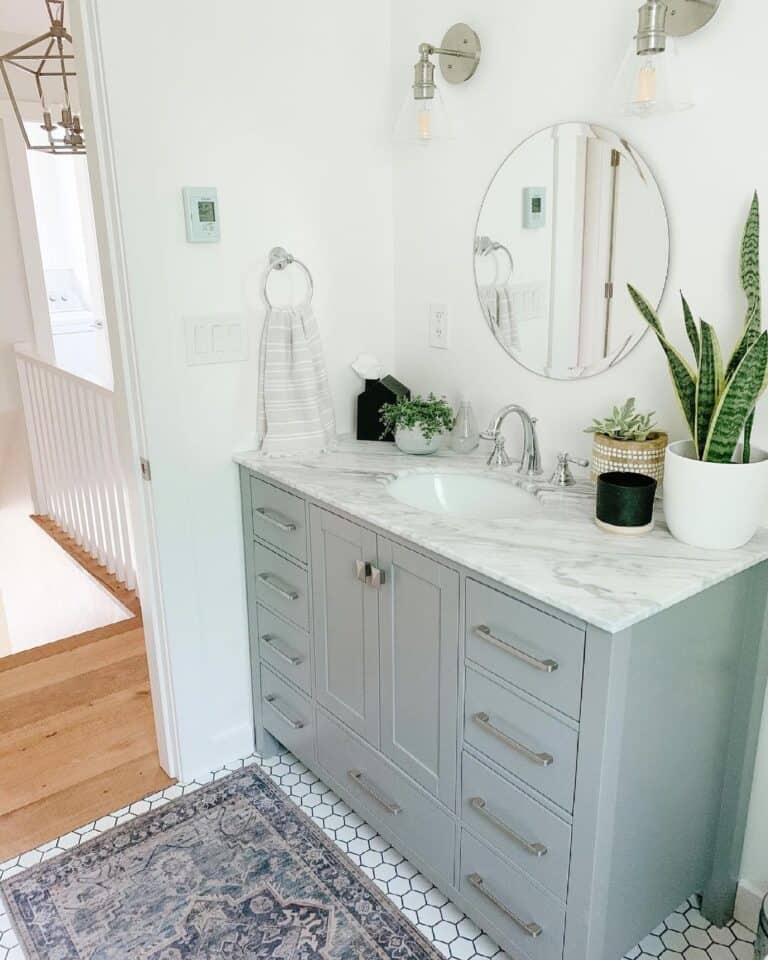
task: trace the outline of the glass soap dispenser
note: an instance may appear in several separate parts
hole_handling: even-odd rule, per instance
[[[479,433],[475,416],[470,401],[462,400],[459,407],[450,440],[451,447],[456,453],[466,454],[471,453],[479,444]]]

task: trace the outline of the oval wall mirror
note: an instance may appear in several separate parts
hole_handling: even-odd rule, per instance
[[[653,174],[634,148],[612,131],[594,124],[569,122],[548,127],[525,140],[502,163],[488,187],[479,212],[474,241],[475,280],[482,312],[497,341],[514,359],[533,372],[555,379],[578,379],[601,373],[625,358],[648,329],[627,295],[629,281],[658,307],[667,279],[669,256],[669,228],[663,199]]]

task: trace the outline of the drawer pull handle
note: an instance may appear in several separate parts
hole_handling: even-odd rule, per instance
[[[540,843],[528,841],[520,835],[489,810],[485,800],[480,797],[473,797],[470,801],[471,806],[495,826],[503,832],[528,853],[536,857],[542,857],[548,853],[547,847]]]
[[[275,713],[294,730],[299,730],[305,728],[305,723],[302,721],[294,719],[285,713],[278,705],[278,699],[275,695],[271,694],[264,697],[265,702],[270,705]]]
[[[264,520],[283,532],[291,533],[296,531],[297,527],[295,523],[287,518],[276,512],[263,507],[259,507],[254,510]]]
[[[549,659],[542,660],[535,657],[525,651],[494,635],[488,626],[482,625],[475,628],[475,634],[489,641],[504,651],[537,670],[547,673],[551,673],[557,670],[559,665],[556,661]]]
[[[303,658],[289,653],[279,645],[276,638],[269,634],[265,634],[262,637],[262,642],[272,649],[274,653],[284,661],[294,667],[298,666],[303,662]]]
[[[378,787],[369,780],[364,773],[356,769],[349,769],[348,775],[360,788],[382,806],[391,816],[396,816],[402,813],[402,808],[396,803],[387,798],[386,795],[381,792]]]
[[[543,929],[538,923],[531,921],[525,921],[520,918],[494,893],[487,887],[482,876],[477,873],[471,873],[468,877],[469,882],[484,896],[499,909],[504,913],[528,936],[532,938],[537,938],[543,933]]]
[[[299,592],[280,581],[272,575],[267,573],[261,573],[256,577],[259,581],[283,598],[289,601],[295,601],[299,599]]]
[[[480,726],[518,753],[539,766],[547,767],[553,764],[554,760],[553,756],[547,753],[537,753],[508,735],[497,727],[491,722],[488,714],[484,712],[479,712],[473,715],[473,720]]]

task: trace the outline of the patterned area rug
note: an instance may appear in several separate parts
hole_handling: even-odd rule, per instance
[[[347,857],[255,766],[242,771],[123,825],[63,855],[24,872],[3,883],[1,889],[28,960],[348,960],[437,960],[439,954]]]

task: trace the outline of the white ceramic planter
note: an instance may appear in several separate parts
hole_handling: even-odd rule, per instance
[[[741,448],[737,449],[734,463],[728,464],[702,462],[695,458],[693,441],[678,441],[667,446],[665,462],[663,505],[667,524],[674,537],[690,545],[713,549],[735,549],[747,543],[756,532],[768,507],[768,453],[752,446],[752,461],[748,464],[740,464]]]
[[[395,440],[396,444],[401,451],[408,454],[421,455],[426,455],[434,453],[439,449],[442,439],[442,435],[438,434],[427,440],[419,427],[411,428],[402,428],[398,427],[395,431]]]

